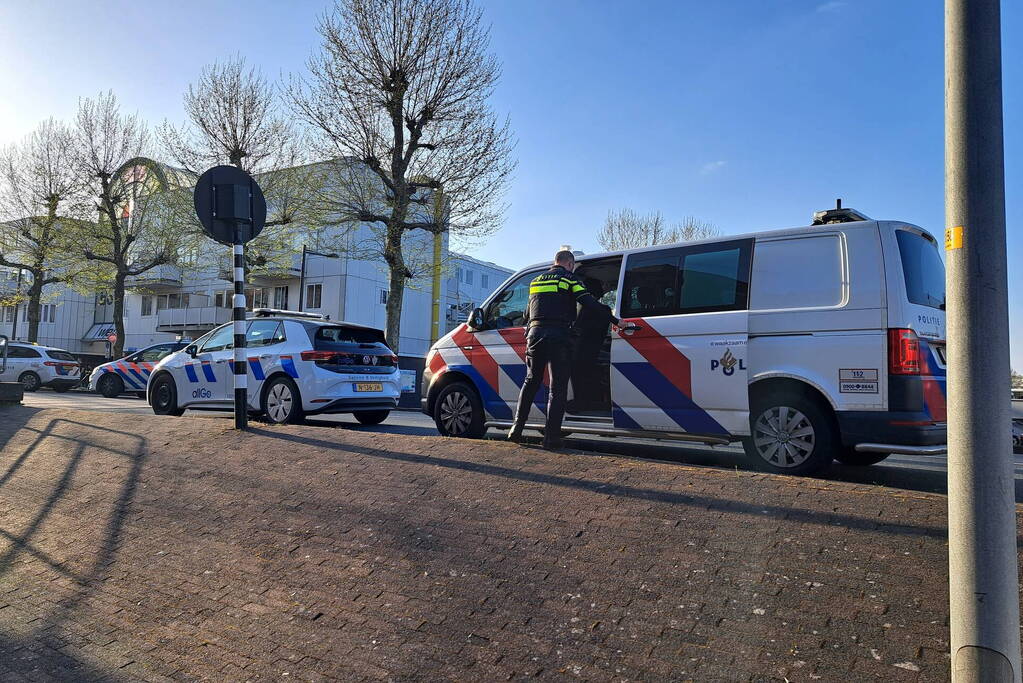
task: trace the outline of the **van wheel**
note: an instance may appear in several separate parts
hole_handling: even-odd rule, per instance
[[[98,382],[97,391],[106,398],[114,398],[120,395],[124,390],[124,384],[120,377],[113,373],[105,373]]]
[[[358,411],[353,413],[354,416],[359,423],[365,425],[376,425],[382,423],[388,416],[390,412],[389,410],[372,410],[370,411]]]
[[[35,372],[24,372],[19,377],[19,381],[23,386],[24,392],[35,392],[41,387],[41,379]]]
[[[876,464],[888,458],[890,454],[886,453],[858,452],[851,448],[843,448],[836,454],[835,459],[843,464],[851,466],[868,466]]]
[[[750,416],[751,436],[744,440],[744,447],[749,458],[760,468],[770,472],[799,475],[812,474],[830,466],[837,443],[836,431],[832,417],[814,401],[804,396],[793,393],[784,393],[755,401]]]
[[[304,418],[300,395],[297,386],[289,377],[278,376],[266,383],[262,401],[262,410],[266,420],[273,424],[300,424]]]
[[[154,414],[160,415],[179,416],[183,415],[185,411],[177,405],[176,387],[173,378],[167,374],[163,374],[157,378],[154,382],[151,394],[151,404]]]
[[[485,432],[483,407],[476,390],[462,382],[453,382],[442,389],[435,402],[434,409],[434,419],[439,432],[445,436],[468,438],[481,438]]]

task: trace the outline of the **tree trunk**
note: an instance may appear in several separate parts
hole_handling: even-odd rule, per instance
[[[113,358],[120,358],[124,355],[123,351],[125,343],[124,312],[125,284],[125,274],[120,270],[115,274],[114,287],[114,301],[113,320],[115,327],[116,340],[114,344],[113,353]]]
[[[385,258],[389,268],[389,288],[386,305],[386,336],[387,342],[393,352],[397,354],[399,350],[400,336],[400,327],[406,272],[402,251],[402,229],[389,226],[385,243]]]
[[[27,315],[28,325],[28,333],[27,340],[31,342],[38,342],[38,335],[40,319],[41,301],[43,286],[43,270],[31,270],[33,281],[28,291]]]

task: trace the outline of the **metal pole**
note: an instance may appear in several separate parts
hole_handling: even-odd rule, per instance
[[[306,247],[303,243],[302,251],[299,294],[298,305],[298,312],[302,312],[303,310],[305,278],[306,258]]]
[[[234,344],[234,353],[233,372],[235,428],[241,430],[247,429],[247,376],[245,322],[246,303],[244,292],[244,246],[241,241],[240,228],[236,223],[235,232],[235,242],[233,246],[234,273],[233,320]]]
[[[1000,15],[998,0],[945,0],[945,141],[948,361],[948,481],[951,663],[953,682],[1020,681],[1020,636],[1013,461],[1010,434],[1010,385],[1004,193]]]

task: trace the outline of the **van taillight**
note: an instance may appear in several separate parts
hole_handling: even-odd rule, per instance
[[[913,330],[902,328],[890,328],[888,332],[888,353],[889,373],[895,375],[919,375],[921,371],[921,353],[919,339]]]

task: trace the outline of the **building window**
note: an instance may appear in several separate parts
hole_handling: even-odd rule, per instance
[[[46,322],[53,323],[55,320],[55,312],[56,304],[47,304],[42,307],[42,314],[41,321]]]
[[[279,286],[274,288],[273,308],[286,310],[288,307],[288,286]]]
[[[215,307],[220,308],[224,307],[225,298],[225,294],[222,290],[215,293]]]
[[[381,289],[379,292],[379,303],[386,305],[388,296],[388,290]]]
[[[141,298],[141,316],[151,316],[153,312],[153,297],[150,295],[143,295]]]
[[[474,271],[469,269],[465,269],[465,281],[464,279],[465,284],[472,285],[473,283],[473,279]]]
[[[458,266],[456,273],[457,274],[456,281],[460,283],[461,282],[463,281],[463,268],[459,267]]]
[[[322,284],[307,284],[306,308],[321,308]]]
[[[6,306],[4,310],[5,310],[5,318],[6,322],[10,323],[14,322],[15,314],[15,306]]]
[[[489,286],[489,277],[487,273],[481,274],[481,279],[480,283],[482,288],[487,289]]]

